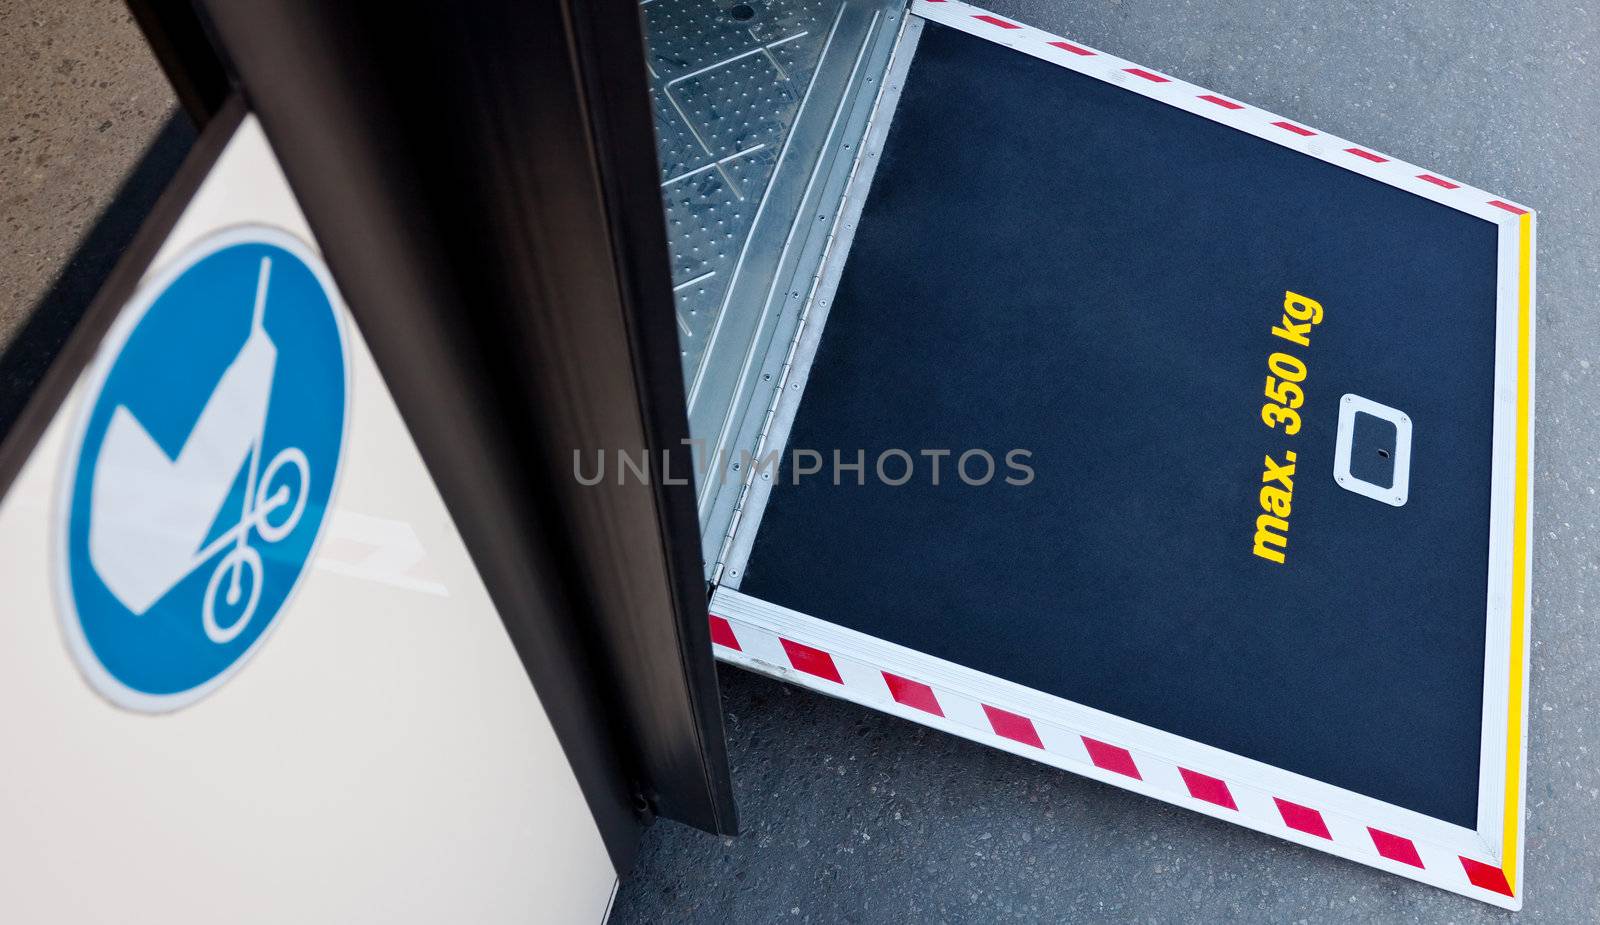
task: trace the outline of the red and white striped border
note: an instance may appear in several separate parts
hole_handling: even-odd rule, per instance
[[[1532,211],[1524,206],[1402,160],[1303,125],[1080,43],[1057,36],[956,0],[915,0],[911,11],[925,19],[999,43],[1029,55],[1108,82],[1315,157],[1495,223],[1505,222]]]
[[[1498,865],[1480,860],[1484,853],[1461,849],[1477,841],[1429,837],[1423,817],[1397,825],[1408,813],[1354,794],[1354,803],[1371,803],[1375,810],[1366,816],[1332,804],[1326,793],[1337,789],[1259,764],[1285,785],[1263,787],[1249,768],[1257,763],[1036,692],[1023,698],[1017,685],[776,606],[725,587],[716,590],[709,619],[716,657],[722,660],[1225,820],[1510,909],[1521,908]],[[1167,741],[1183,744],[1184,757],[1175,757]],[[1074,715],[1097,722],[1074,722]]]

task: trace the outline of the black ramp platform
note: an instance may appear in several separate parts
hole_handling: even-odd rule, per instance
[[[931,23],[924,30],[790,436],[789,447],[868,454],[868,484],[784,474],[771,494],[740,591],[1043,691],[1468,827],[1475,826],[1485,639],[1497,232],[1491,224],[1161,103]],[[1409,498],[1400,508],[1339,488],[1332,475],[1338,405],[1351,392],[1403,411],[1413,423]],[[1031,450],[1032,484],[969,486],[952,477],[949,458],[935,487],[925,465],[900,488],[870,478],[871,459],[884,449]],[[1284,463],[1287,449],[1297,453],[1284,563],[1253,554],[1265,455]],[[1305,363],[1303,430],[1290,437],[1261,420],[1268,355],[1283,349]],[[1326,313],[1303,349],[1271,335],[1289,290],[1320,301]],[[1393,429],[1366,423],[1357,435],[1351,472],[1380,480],[1393,466]]]

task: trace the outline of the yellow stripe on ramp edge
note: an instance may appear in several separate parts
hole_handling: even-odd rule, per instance
[[[1521,822],[1522,729],[1524,712],[1525,638],[1529,533],[1528,510],[1530,491],[1530,403],[1532,370],[1530,359],[1532,278],[1532,213],[1525,213],[1519,219],[1519,263],[1516,449],[1512,565],[1510,651],[1505,804],[1503,831],[1502,870],[1513,895],[1517,892],[1518,839]]]

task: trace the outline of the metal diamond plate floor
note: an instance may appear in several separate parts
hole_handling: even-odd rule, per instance
[[[650,51],[649,59],[682,350],[686,378],[693,378],[724,307],[736,266],[774,172],[774,166],[807,91],[829,30],[843,9],[845,0],[753,0],[743,3],[720,3],[709,0],[650,0],[643,5]]]

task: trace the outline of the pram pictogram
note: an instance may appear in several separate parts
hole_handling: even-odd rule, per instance
[[[272,264],[265,256],[260,262],[249,335],[219,380],[175,459],[165,452],[125,404],[115,408],[96,462],[89,534],[90,559],[109,590],[136,616],[142,615],[176,585],[222,553],[209,578],[199,614],[207,638],[219,645],[232,641],[250,624],[259,604],[266,573],[258,544],[278,543],[292,533],[304,514],[310,487],[310,462],[298,446],[281,449],[261,468],[262,447],[277,365],[277,348],[263,326]],[[241,466],[245,466],[243,499],[237,522],[207,541],[237,483]]]

